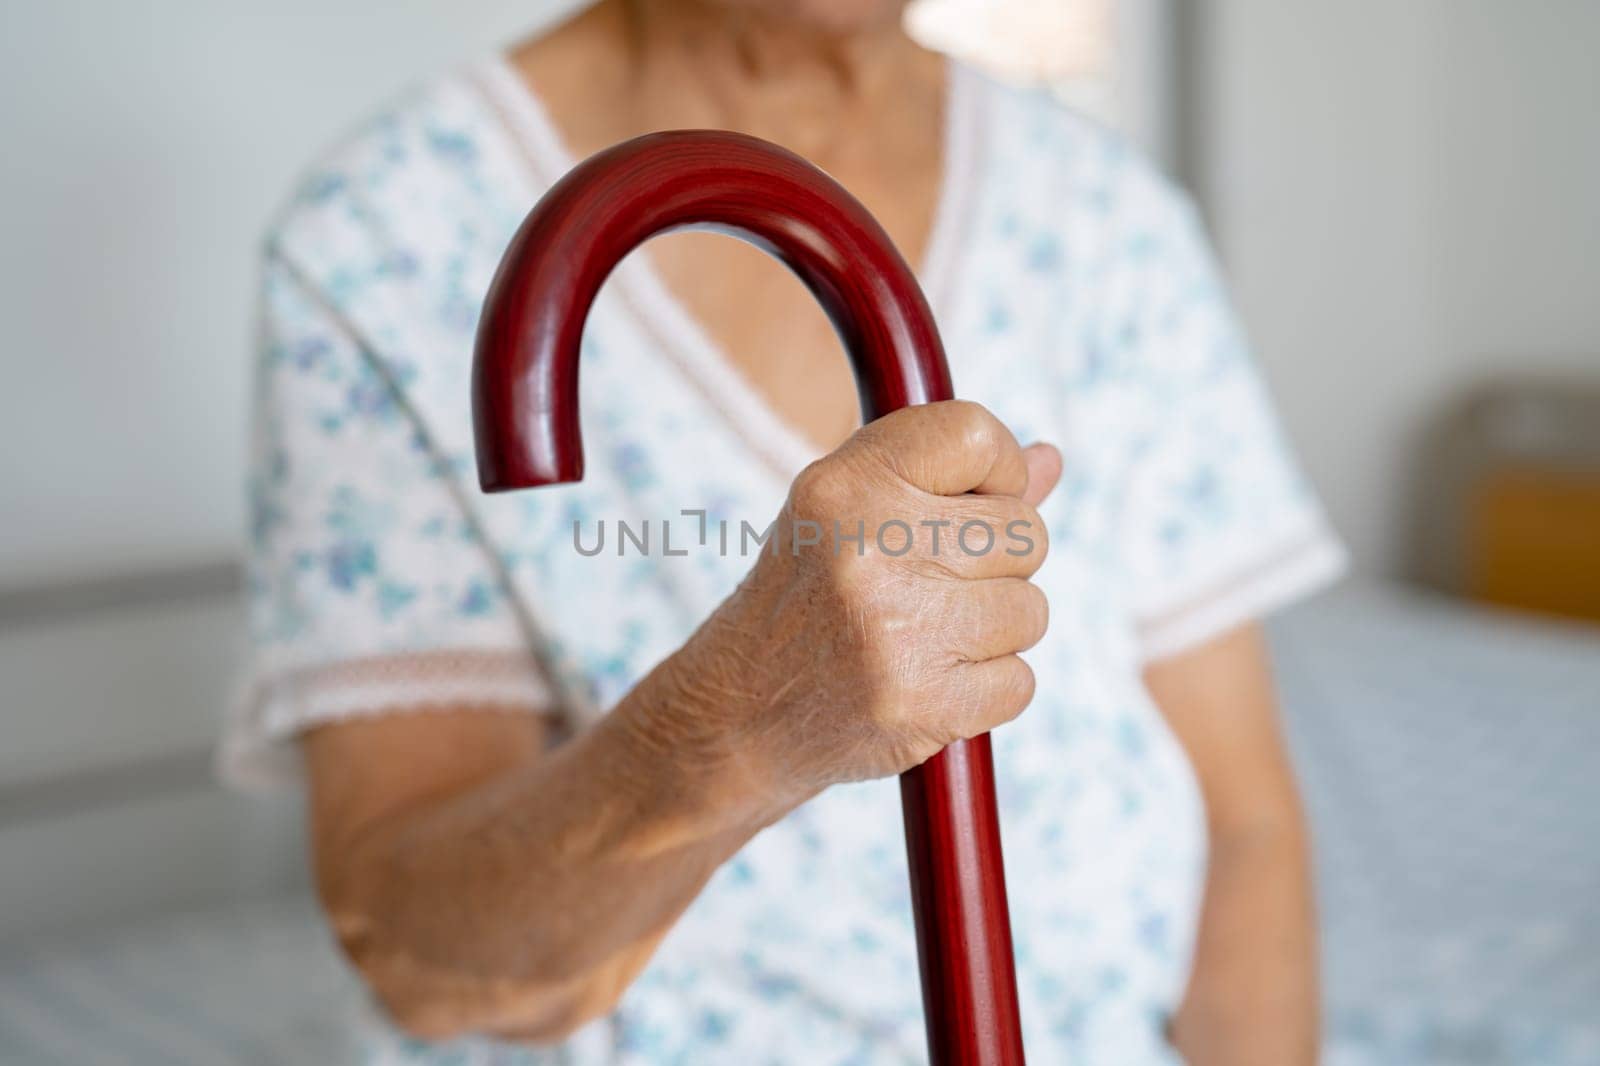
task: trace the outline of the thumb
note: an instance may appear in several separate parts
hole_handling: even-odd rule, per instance
[[[1063,469],[1063,459],[1059,450],[1052,445],[1044,443],[1034,443],[1022,450],[1029,478],[1021,499],[1035,507],[1048,496],[1058,483]]]

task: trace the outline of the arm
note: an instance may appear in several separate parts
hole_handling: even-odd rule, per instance
[[[1318,993],[1314,911],[1306,832],[1294,778],[1278,724],[1265,644],[1256,625],[1237,629],[1202,646],[1148,666],[1146,684],[1193,763],[1205,801],[1210,842],[1210,860],[1193,973],[1171,1035],[1178,1048],[1194,1066],[1314,1064],[1318,1057]]]
[[[473,711],[388,715],[322,726],[302,738],[311,783],[313,836],[320,894],[340,943],[397,1023],[419,1036],[438,1039],[470,1031],[537,1040],[556,1040],[613,1007],[660,940],[720,864],[761,828],[832,783],[892,775],[922,762],[952,741],[987,731],[1019,714],[1032,697],[1033,674],[1017,655],[1043,636],[1047,613],[1042,592],[1028,581],[1047,551],[1035,504],[1055,482],[1060,460],[1051,448],[1024,452],[993,417],[974,405],[952,402],[908,409],[875,422],[796,479],[774,537],[803,520],[827,530],[861,515],[870,529],[892,516],[921,513],[943,521],[944,551],[922,542],[904,557],[813,549],[765,552],[741,585],[685,644],[646,677],[602,721],[548,752],[536,719]],[[1032,551],[969,557],[956,551],[951,532],[976,519],[1003,531],[1019,520],[1036,532]]]
[[[671,718],[672,682],[665,667],[649,676],[603,721],[547,754],[539,717],[471,711],[386,716],[325,726],[309,732],[302,742],[312,786],[312,817],[319,892],[338,939],[398,1024],[419,1037],[442,1038],[469,1029],[536,1040],[557,1038],[609,1009],[710,874],[787,805],[742,783],[728,764],[670,747],[651,723]]]

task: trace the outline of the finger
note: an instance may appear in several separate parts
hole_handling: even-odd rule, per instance
[[[1015,654],[960,666],[962,687],[972,694],[969,718],[962,724],[961,731],[968,738],[993,730],[1016,718],[1031,703],[1036,687],[1035,676],[1030,666]]]
[[[1028,481],[1021,496],[1024,501],[1036,507],[1052,492],[1058,483],[1063,469],[1063,458],[1058,448],[1046,443],[1033,443],[1024,449],[1023,454],[1028,473]]]
[[[1048,600],[1041,588],[1021,578],[998,578],[954,586],[948,607],[948,635],[953,653],[963,662],[974,663],[1015,654],[1035,646],[1046,634],[1049,618]]]
[[[1037,509],[1014,496],[971,495],[944,502],[936,515],[916,519],[914,549],[917,554],[903,553],[906,559],[926,572],[970,580],[1009,577],[1030,578],[1043,563],[1050,547],[1046,527]]]
[[[847,446],[867,451],[910,485],[936,495],[953,496],[971,492],[1019,495],[1028,487],[1028,469],[1015,436],[988,409],[969,401],[952,400],[910,407],[895,411],[860,429]]]

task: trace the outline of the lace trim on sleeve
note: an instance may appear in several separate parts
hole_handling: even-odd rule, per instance
[[[1346,570],[1347,558],[1343,547],[1325,527],[1318,525],[1264,554],[1247,566],[1233,570],[1198,590],[1189,591],[1178,603],[1138,620],[1137,633],[1142,659],[1147,663],[1177,654],[1244,623],[1262,617],[1336,581]]]
[[[451,649],[376,656],[281,670],[249,680],[234,707],[238,721],[219,753],[219,771],[229,782],[248,787],[268,786],[299,778],[300,769],[295,737],[309,727],[336,721],[394,713],[457,710],[548,713],[559,707],[552,687],[528,650]]]

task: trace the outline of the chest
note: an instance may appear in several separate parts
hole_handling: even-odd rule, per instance
[[[856,387],[831,324],[815,299],[781,263],[760,249],[720,234],[680,232],[652,242],[645,253],[663,288],[680,304],[718,354],[751,388],[768,412],[821,452],[841,444],[860,423]],[[851,184],[910,263],[920,262],[933,224],[938,194],[937,166],[909,170],[891,193],[875,185]]]
[[[762,397],[705,339],[679,329],[654,298],[654,272],[622,270],[594,309],[581,380],[587,470],[583,484],[481,501],[494,512],[501,544],[527,557],[525,599],[531,611],[558,604],[561,611],[545,620],[579,658],[578,672],[595,687],[599,705],[679,644],[748,571],[761,547],[745,533],[762,531],[778,511],[792,475],[822,447],[787,433],[774,419],[795,419],[795,396]],[[958,393],[989,406],[1024,440],[1050,440],[1066,452],[1068,473],[1062,488],[1043,508],[1054,550],[1039,580],[1046,585],[1064,635],[1074,613],[1093,628],[1117,625],[1114,573],[1117,442],[1096,393],[1069,394],[1058,370],[1070,361],[1071,334],[1043,316],[1031,316],[1000,332],[988,328],[993,309],[983,287],[960,288],[938,308]],[[834,341],[821,349],[822,364],[838,371],[849,426],[856,424],[856,392]],[[634,536],[623,540],[622,522]]]

